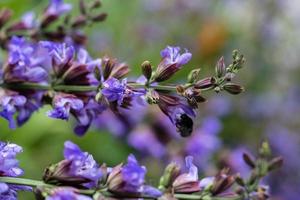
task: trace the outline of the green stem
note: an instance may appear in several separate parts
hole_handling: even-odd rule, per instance
[[[97,91],[99,87],[95,86],[73,85],[54,85],[56,86],[45,85],[34,83],[19,83],[7,84],[3,83],[5,84],[0,84],[0,87],[4,88],[13,89],[24,89],[31,90],[29,89],[36,90],[49,90],[64,91],[83,92]],[[148,88],[151,88],[159,90],[172,91],[176,91],[176,86],[160,85],[149,85]],[[129,86],[136,88],[147,88],[147,86],[143,84],[135,83],[128,83],[128,87]]]
[[[12,83],[8,84],[5,83],[1,84],[0,85],[1,88],[16,89],[21,90],[19,89],[32,90],[50,90],[51,88],[52,87],[48,85],[44,85],[36,83]]]
[[[13,184],[19,185],[34,186],[34,187],[39,186],[45,186],[46,184],[42,181],[35,180],[29,179],[20,178],[12,177],[0,177],[0,182],[3,182]],[[50,184],[49,186],[51,186]]]
[[[0,177],[0,182],[4,182],[9,184],[20,185],[36,187],[43,187],[54,188],[59,186],[48,184],[47,184],[42,181],[35,180],[22,178],[12,177]],[[201,195],[191,194],[174,194],[174,195],[177,199],[194,200],[241,200],[241,197],[224,198],[222,197],[211,197],[207,196],[203,197]],[[87,189],[86,190],[82,189],[76,189],[79,193],[87,195],[93,195],[97,192],[99,192],[103,195],[107,197],[117,197],[117,196],[105,190],[98,190],[98,191]],[[150,199],[156,199],[150,196],[139,196],[137,197],[126,197],[126,199],[132,199],[130,198],[137,199],[135,198]]]

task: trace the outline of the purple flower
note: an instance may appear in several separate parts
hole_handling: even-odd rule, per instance
[[[0,142],[0,175],[3,176],[10,176],[14,177],[19,176],[23,174],[23,170],[18,166],[18,160],[16,160],[16,155],[22,152],[22,147],[19,146],[15,144],[11,144],[2,142]]]
[[[60,119],[67,120],[69,119],[70,111],[78,111],[82,109],[83,109],[84,105],[83,101],[77,98],[76,97],[76,96],[69,94],[62,94],[62,93],[55,96],[53,101],[54,106],[53,104],[54,109],[50,111],[46,112],[49,117]]]
[[[104,82],[103,85],[102,93],[110,102],[117,101],[119,106],[120,105],[121,105],[126,94],[126,87],[127,81],[128,80],[124,79],[121,81],[115,78],[110,78]]]
[[[23,26],[27,29],[30,29],[36,27],[37,23],[35,16],[36,17],[34,12],[29,12],[25,13],[22,17],[22,23],[25,25]]]
[[[53,16],[59,16],[63,14],[67,13],[72,10],[72,6],[71,4],[67,4],[62,1],[64,0],[50,0],[50,4],[49,4],[47,9],[46,10],[46,15]]]
[[[17,109],[25,105],[26,102],[26,98],[23,96],[15,92],[9,91],[0,90],[0,116],[1,116],[7,120],[8,120],[9,124],[9,127],[13,129],[16,128],[15,120],[14,119],[14,115],[17,111]]]
[[[61,65],[64,65],[71,61],[73,59],[75,52],[75,50],[73,46],[68,45],[65,43],[58,43],[47,41],[42,41],[38,43],[40,44],[40,46],[47,49],[49,54],[52,58],[54,63],[53,69],[55,73],[59,73]]]
[[[76,189],[66,187],[62,188],[54,189],[54,190],[50,192],[49,196],[47,196],[45,200],[92,200],[92,198],[77,193],[76,190]]]
[[[125,194],[123,195],[130,194],[143,194],[155,197],[159,197],[163,194],[158,190],[150,186],[146,185],[145,184],[145,179],[146,169],[144,166],[140,166],[136,159],[133,155],[129,155],[127,160],[127,164],[123,166],[120,165],[112,169],[112,170],[108,178],[108,187],[111,192],[116,193]]]
[[[48,76],[47,68],[49,67],[49,61],[50,57],[48,56],[47,52],[40,48],[36,45],[30,43],[21,37],[12,37],[12,38],[9,44],[9,50],[8,63],[4,70],[4,82],[34,82],[43,83],[47,82]]]
[[[97,68],[100,70],[101,65],[102,61],[101,59],[97,59],[93,60],[85,49],[81,48],[78,51],[77,55],[77,59],[79,63],[86,64],[88,69],[92,72]]]
[[[16,155],[22,152],[22,148],[19,145],[6,143],[0,141],[0,176],[8,176],[15,177],[19,176],[23,174],[23,170],[19,167],[19,163],[17,159],[16,160]],[[17,198],[17,190],[27,190],[30,188],[29,187],[10,185],[9,185],[5,183],[0,183],[0,199],[16,200]]]
[[[74,129],[74,131],[77,135],[82,136],[84,135],[90,126],[94,119],[98,117],[103,111],[107,109],[108,108],[104,105],[95,101],[96,100],[90,99],[88,103],[87,102],[84,108],[85,109],[82,109],[73,113],[78,123]]]
[[[8,28],[8,31],[18,31],[30,29],[36,28],[38,25],[38,21],[37,23],[36,17],[34,12],[26,12],[22,17],[20,21],[14,24]]]
[[[156,72],[154,76],[155,78],[154,80],[158,82],[164,81],[168,79],[179,70],[180,70],[183,65],[189,62],[192,56],[191,52],[190,54],[185,48],[185,53],[181,54],[180,53],[180,47],[176,47],[168,46],[166,48],[162,50],[160,54],[161,54],[162,60],[158,66]]]
[[[100,68],[101,64],[101,60],[99,59],[93,60],[84,49],[80,49],[76,52],[74,47],[68,44],[64,43],[57,43],[46,41],[40,42],[41,46],[46,49],[52,59],[52,69],[54,73],[56,79],[60,79],[63,84],[68,85],[91,85],[98,86],[99,82],[96,78],[94,72],[95,68]],[[77,53],[76,58],[74,53]]]
[[[142,187],[144,183],[145,180],[144,180],[146,172],[146,168],[144,166],[140,166],[136,159],[133,155],[129,155],[131,156],[128,156],[127,163],[122,169],[122,176],[125,184],[124,185],[123,190],[129,192],[140,192],[142,191]]]
[[[185,53],[181,54],[180,53],[180,47],[176,47],[168,46],[160,52],[161,57],[164,59],[164,63],[167,65],[176,63],[179,69],[182,65],[183,65],[189,62],[192,56],[193,55],[186,50],[188,49],[185,49]]]
[[[87,179],[91,182],[84,185],[89,188],[96,186],[102,175],[102,174],[98,165],[91,155],[86,152],[82,152],[80,148],[75,144],[69,141],[67,141],[66,143],[65,141],[64,154],[64,158],[69,161],[71,162],[69,174],[72,176],[78,177],[82,177]]]
[[[42,100],[44,93],[43,91],[25,91],[21,93],[23,94],[22,95],[26,96],[26,102],[22,107],[18,107],[17,123],[18,126],[22,126],[31,116],[33,112],[37,111],[42,105]]]

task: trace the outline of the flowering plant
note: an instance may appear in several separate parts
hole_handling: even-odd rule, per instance
[[[69,120],[72,115],[76,120],[74,131],[78,136],[83,136],[92,124],[96,124],[104,111],[110,110],[115,116],[126,117],[126,110],[134,109],[136,105],[145,106],[149,104],[155,104],[169,119],[181,137],[189,137],[193,131],[194,119],[197,114],[198,104],[205,102],[204,92],[211,91],[218,93],[222,91],[235,95],[244,91],[244,87],[232,82],[237,73],[242,69],[245,61],[244,56],[236,50],[233,51],[232,62],[227,66],[222,56],[216,64],[214,76],[201,77],[200,69],[191,70],[184,83],[178,84],[170,83],[170,79],[191,60],[192,54],[186,49],[175,46],[168,46],[160,52],[161,60],[156,66],[149,61],[145,61],[140,65],[141,76],[134,80],[127,78],[130,69],[128,65],[107,56],[95,59],[91,57],[85,47],[87,36],[82,33],[83,28],[94,23],[103,21],[106,17],[106,13],[98,12],[102,2],[96,0],[89,3],[81,0],[79,5],[80,15],[75,17],[71,16],[72,5],[65,3],[61,0],[51,0],[42,15],[37,17],[31,12],[24,15],[21,19],[14,23],[8,23],[11,16],[11,11],[7,9],[0,10],[0,44],[2,49],[7,52],[7,56],[0,70],[0,116],[8,121],[9,127],[13,129],[26,123],[34,112],[45,105],[51,105],[52,109],[46,113],[48,117],[65,120]],[[0,164],[1,198],[5,199],[9,198],[16,199],[18,190],[32,190],[35,194],[37,199],[118,199],[122,198],[147,199],[268,199],[268,190],[259,182],[267,173],[276,168],[282,163],[282,159],[278,157],[270,160],[270,151],[268,145],[264,143],[259,156],[256,160],[245,154],[243,159],[252,169],[252,176],[248,179],[243,179],[237,175],[230,174],[229,169],[222,169],[216,176],[198,179],[198,169],[193,163],[193,157],[186,156],[186,173],[178,163],[172,163],[167,166],[158,187],[149,186],[145,183],[146,167],[140,165],[133,155],[129,156],[126,164],[121,164],[114,167],[100,166],[88,152],[82,152],[80,147],[69,141],[65,143],[64,160],[48,167],[45,171],[42,181],[18,178],[22,173],[14,156],[22,151],[21,147],[8,143],[2,143],[0,150],[2,157]]]
[[[105,164],[99,165],[89,153],[83,151],[75,144],[70,141],[66,141],[64,147],[64,159],[58,163],[50,165],[44,172],[43,181],[38,181],[29,179],[15,178],[21,175],[23,171],[19,167],[15,156],[22,151],[21,147],[15,144],[11,144],[2,142],[0,148],[0,170],[1,174],[0,179],[0,199],[17,199],[17,190],[28,190],[34,192],[37,199],[56,200],[71,200],[76,199],[80,200],[125,199],[153,199],[170,200],[179,199],[220,200],[257,199],[267,199],[269,195],[268,187],[261,183],[261,179],[271,171],[279,167],[282,163],[282,158],[278,157],[271,159],[271,152],[268,143],[263,143],[259,152],[259,156],[256,160],[250,155],[245,153],[243,156],[245,162],[251,169],[251,177],[244,179],[237,174],[231,174],[229,169],[224,169],[214,176],[202,178],[198,178],[198,169],[193,163],[193,157],[190,156],[186,157],[186,171],[178,163],[173,162],[168,165],[160,179],[158,187],[149,186],[145,182],[145,177],[147,170],[145,166],[141,166],[133,155],[129,155],[126,164],[122,163],[114,167],[109,167]]]

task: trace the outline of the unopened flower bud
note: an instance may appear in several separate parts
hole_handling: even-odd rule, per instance
[[[110,174],[109,175],[107,180],[108,188],[111,191],[118,191],[120,188],[123,181],[122,176],[122,164],[119,165],[113,168]]]
[[[150,79],[152,75],[152,67],[149,61],[144,61],[141,66],[143,75],[145,76],[147,80],[151,80]]]
[[[214,87],[216,83],[216,79],[213,77],[208,77],[206,78],[205,78],[197,82],[194,86],[196,89],[206,89]]]
[[[176,90],[178,94],[183,94],[185,91],[185,89],[183,85],[178,85],[177,87],[176,85]]]
[[[86,15],[86,9],[85,0],[80,0],[79,5],[80,11],[82,15]]]
[[[283,164],[283,158],[281,157],[275,157],[277,158],[273,158],[269,163],[268,167],[268,171],[270,171],[280,168]]]
[[[35,199],[38,200],[44,200],[45,198],[44,194],[43,196],[44,190],[44,188],[40,186],[39,186],[35,188],[34,187],[33,192],[35,196]]]
[[[244,88],[242,86],[232,83],[226,83],[223,87],[224,90],[231,94],[237,95],[238,94],[239,94],[244,91]]]
[[[0,29],[6,24],[11,17],[12,13],[11,10],[4,8],[0,10]]]
[[[224,57],[221,57],[217,63],[216,67],[215,68],[217,77],[220,78],[224,76],[226,72],[226,66],[224,61]]]
[[[235,180],[235,177],[231,175],[228,175],[228,170],[226,169],[220,171],[215,178],[211,191],[213,195],[217,195],[225,191],[234,184]]]
[[[154,90],[149,90],[149,91],[146,95],[146,99],[149,104],[157,104],[159,101],[159,94]]]
[[[51,165],[47,168],[46,169],[43,176],[43,179],[45,183],[64,185],[77,186],[83,183],[84,183],[90,182],[90,180],[86,178],[77,176],[74,176],[70,175],[69,170],[70,172],[71,161],[67,160],[62,160],[62,161],[56,164]]]
[[[159,189],[166,189],[170,187],[176,178],[177,177],[179,176],[180,170],[180,166],[177,164],[173,162],[174,163],[171,163],[165,168],[163,176],[160,179],[159,185]]]
[[[198,81],[199,81],[200,77],[200,73],[201,69],[199,68],[200,69],[195,69],[190,72],[188,76],[187,82],[190,83],[194,83]]]
[[[96,22],[100,22],[104,21],[107,17],[107,13],[101,13],[92,17],[92,21]]]
[[[201,103],[206,101],[206,99],[201,95],[201,91],[199,90],[194,89],[196,88],[189,88],[184,91],[183,95],[187,100],[188,104],[193,108],[198,108],[198,103]]]
[[[82,15],[78,15],[80,16],[77,16],[75,20],[72,24],[73,29],[74,28],[77,28],[85,25],[87,21],[87,20],[86,16]]]
[[[243,159],[246,164],[252,168],[255,168],[256,165],[254,160],[253,160],[249,154],[245,153],[243,153]]]
[[[95,98],[96,102],[102,102],[103,96],[102,92],[100,91],[96,94]]]
[[[91,9],[102,7],[100,6],[102,5],[100,0],[94,0],[90,6]]]
[[[268,142],[264,141],[262,144],[260,149],[259,150],[259,155],[262,157],[267,157],[271,156],[272,152],[271,154],[271,150]]]
[[[245,182],[244,181],[239,174],[235,177],[235,179],[236,183],[241,186],[245,186]]]
[[[235,74],[231,72],[227,72],[225,76],[226,81],[231,81],[235,76]]]

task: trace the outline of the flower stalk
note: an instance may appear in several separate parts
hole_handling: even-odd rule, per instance
[[[49,184],[47,184],[42,181],[24,178],[10,177],[0,177],[0,182],[5,182],[3,183],[18,185],[36,187],[45,187],[53,189],[58,187],[60,187],[55,185]],[[199,200],[240,200],[243,198],[239,197],[212,197],[200,195],[192,194],[174,194],[174,196],[178,199]],[[97,190],[87,189],[76,189],[77,192],[81,194],[92,196],[97,192],[102,194],[103,196],[110,197],[115,197],[117,196],[109,192],[104,189]],[[131,196],[125,198],[128,199],[133,199],[137,198],[150,199],[158,199],[155,197],[153,197],[145,195],[140,195],[135,197]]]

